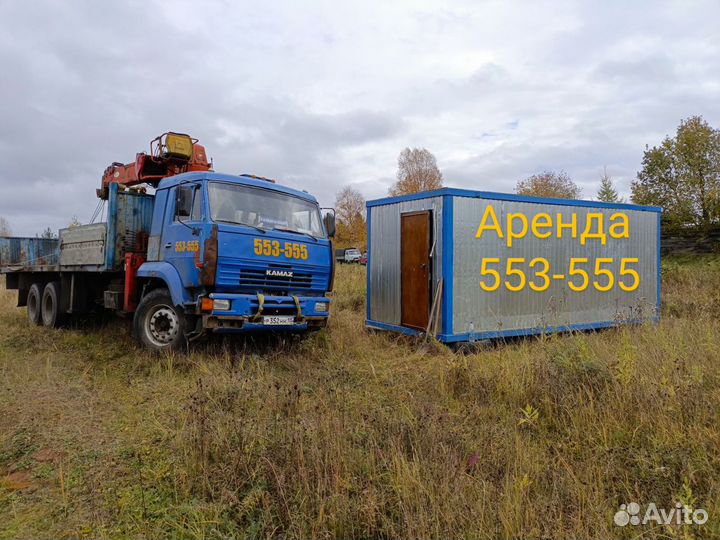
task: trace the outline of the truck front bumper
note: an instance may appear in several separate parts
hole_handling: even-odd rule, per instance
[[[202,316],[203,329],[214,332],[286,331],[294,331],[299,332],[326,327],[331,299],[324,296],[279,296],[256,294],[210,293],[209,297],[217,307],[216,300],[229,302],[228,309],[202,310],[202,298],[198,300],[197,310]]]

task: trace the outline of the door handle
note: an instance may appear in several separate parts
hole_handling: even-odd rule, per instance
[[[163,246],[167,249],[171,248],[172,247],[172,243],[170,242],[168,242]]]

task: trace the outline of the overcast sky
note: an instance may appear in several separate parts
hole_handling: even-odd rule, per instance
[[[187,132],[201,140],[219,172],[260,174],[315,194],[323,205],[331,205],[339,188],[351,183],[369,199],[384,196],[396,173],[398,153],[406,146],[426,147],[435,154],[448,186],[511,192],[519,179],[543,170],[565,170],[583,189],[583,198],[594,198],[604,164],[624,195],[639,168],[645,144],[655,145],[685,117],[700,113],[714,126],[720,125],[720,2],[715,1],[582,2],[480,1],[460,2],[131,2],[0,0],[0,215],[8,219],[15,234],[34,235],[47,227],[64,227],[73,215],[87,223],[96,205],[95,190],[105,167],[113,161],[129,162],[157,135],[168,130]]]

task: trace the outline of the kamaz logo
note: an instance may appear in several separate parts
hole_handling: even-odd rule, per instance
[[[293,271],[267,269],[266,272],[266,276],[292,278],[293,276]]]

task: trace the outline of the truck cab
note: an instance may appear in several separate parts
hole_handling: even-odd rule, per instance
[[[267,330],[303,332],[326,327],[331,299],[326,294],[332,289],[334,266],[331,237],[334,233],[334,219],[323,219],[316,199],[307,193],[277,184],[270,180],[248,175],[235,176],[210,172],[189,172],[161,180],[156,190],[145,260],[137,267],[135,284],[138,303],[134,318],[135,334],[142,344],[153,349],[173,348],[184,338],[190,339],[206,332],[243,332]]]

